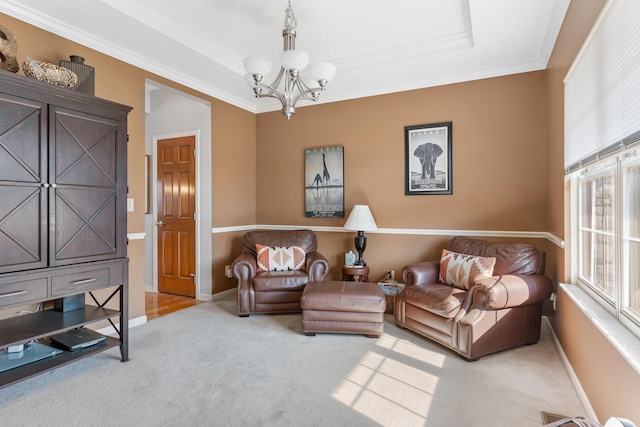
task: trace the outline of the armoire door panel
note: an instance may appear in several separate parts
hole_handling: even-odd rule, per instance
[[[39,132],[40,112],[38,109],[13,126],[0,129],[0,180],[6,180],[35,183],[40,183],[42,176],[42,159],[39,145],[25,144],[25,141],[40,141],[40,136]],[[3,121],[2,125],[8,125],[4,116]],[[1,106],[0,108],[0,116],[3,114]]]
[[[50,221],[55,222],[51,228],[56,234],[49,236],[49,265],[62,265],[77,262],[86,262],[112,258],[126,254],[126,233],[116,231],[116,224],[126,223],[126,212],[121,207],[126,201],[126,182],[118,174],[127,175],[118,166],[116,159],[122,154],[117,150],[127,150],[119,144],[123,140],[121,122],[59,107],[52,107],[50,114],[50,147],[54,154],[50,161],[49,179],[54,183],[49,201]]]
[[[51,248],[55,254],[55,260],[59,262],[71,259],[79,260],[83,258],[101,256],[113,256],[117,251],[117,237],[114,225],[116,220],[116,192],[86,188],[55,188],[55,194],[55,239]]]
[[[43,267],[46,263],[46,258],[43,254],[42,237],[46,231],[41,222],[42,212],[42,200],[43,192],[40,188],[23,186],[6,186],[2,188],[3,198],[0,204],[0,249],[0,272],[13,271],[18,267],[25,269]]]
[[[58,109],[54,112],[55,122],[55,183],[59,185],[64,184],[73,185],[77,184],[84,185],[106,187],[116,187],[116,148],[117,122],[100,121],[91,116]]]
[[[47,220],[46,213],[46,163],[47,148],[46,144],[47,106],[39,102],[0,93],[0,272],[13,271],[17,269],[32,269],[47,266],[46,247]]]

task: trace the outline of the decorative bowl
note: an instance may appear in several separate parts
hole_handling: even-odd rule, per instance
[[[77,75],[72,71],[47,62],[33,60],[29,56],[27,59],[22,65],[24,73],[28,77],[54,85],[72,89],[76,89],[78,82]]]

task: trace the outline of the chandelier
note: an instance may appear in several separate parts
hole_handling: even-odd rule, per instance
[[[272,83],[266,84],[262,82],[266,74],[270,72],[273,63],[268,59],[260,56],[251,56],[244,59],[244,66],[248,73],[245,76],[245,81],[253,90],[256,98],[269,97],[278,99],[282,105],[282,112],[289,120],[295,112],[295,107],[298,101],[305,100],[317,102],[321,92],[325,90],[327,83],[335,76],[336,68],[334,64],[327,62],[320,62],[309,65],[308,72],[310,80],[306,84],[301,75],[301,71],[307,67],[309,56],[306,52],[295,49],[295,43],[297,22],[290,1],[285,12],[283,32],[284,49],[279,58],[281,66],[280,71]],[[278,87],[283,83],[283,89],[279,92]]]

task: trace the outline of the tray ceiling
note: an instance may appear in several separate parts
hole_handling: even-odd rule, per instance
[[[324,60],[334,62],[339,70],[318,102],[324,103],[531,71],[545,69],[568,7],[570,0],[404,0],[396,1],[370,0],[291,0],[298,21],[296,47],[309,53],[312,62]],[[0,11],[48,31],[250,111],[259,112],[277,110],[281,107],[276,100],[254,98],[244,80],[243,57],[262,53],[275,61],[282,50],[282,29],[287,0],[81,0],[4,0],[0,5]],[[91,66],[91,58],[85,60]]]

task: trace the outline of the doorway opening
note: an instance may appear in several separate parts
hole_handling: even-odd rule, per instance
[[[212,245],[211,237],[212,219],[211,171],[211,106],[209,102],[152,81],[146,81],[145,123],[146,145],[145,151],[150,158],[149,165],[149,211],[145,218],[145,232],[148,237],[145,242],[145,282],[145,307],[148,319],[204,301],[211,301],[212,279],[211,275]],[[168,148],[162,145],[164,140],[178,140],[177,148]],[[185,230],[174,221],[185,220],[191,228]],[[160,281],[170,275],[168,287]],[[159,256],[164,256],[163,261],[159,262]],[[164,184],[170,181],[171,185]]]

